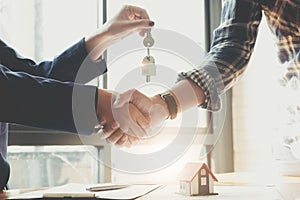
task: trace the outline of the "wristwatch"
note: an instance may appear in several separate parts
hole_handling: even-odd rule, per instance
[[[167,91],[167,92],[160,94],[160,97],[164,100],[167,105],[169,113],[169,118],[172,120],[176,118],[177,116],[178,110],[178,106],[176,102],[174,97],[171,92]]]

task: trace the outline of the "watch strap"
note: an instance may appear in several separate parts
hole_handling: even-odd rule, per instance
[[[178,111],[178,107],[174,97],[170,92],[167,92],[160,94],[160,96],[166,103],[168,108],[169,114],[169,118],[172,120],[176,118],[177,116]]]

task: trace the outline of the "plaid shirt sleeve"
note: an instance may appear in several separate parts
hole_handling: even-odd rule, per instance
[[[214,31],[214,38],[211,49],[206,58],[199,68],[186,72],[180,73],[178,80],[189,79],[196,83],[202,90],[205,96],[205,101],[200,106],[212,111],[216,111],[220,109],[221,105],[219,95],[221,94],[231,87],[240,77],[245,70],[251,56],[257,36],[258,29],[262,16],[262,9],[259,3],[251,0],[225,0],[223,3],[220,26]]]

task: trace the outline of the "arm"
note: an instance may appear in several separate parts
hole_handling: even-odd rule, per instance
[[[214,38],[211,49],[207,56],[207,58],[199,68],[188,72],[180,73],[179,80],[185,79],[190,80],[200,87],[195,90],[196,93],[200,94],[203,101],[197,104],[210,110],[216,110],[220,109],[220,102],[219,95],[226,91],[236,83],[244,72],[249,61],[254,47],[260,22],[262,15],[262,9],[258,3],[254,1],[240,0],[233,0],[231,1],[224,1],[223,4],[220,26],[214,31]]]
[[[260,22],[262,15],[262,10],[259,4],[254,1],[242,0],[233,0],[229,1],[224,1],[222,12],[221,25],[214,31],[214,38],[211,49],[203,63],[198,69],[195,69],[188,72],[184,72],[179,75],[179,82],[169,91],[173,94],[178,106],[178,111],[181,112],[191,107],[199,105],[210,110],[216,110],[220,109],[220,100],[219,95],[221,94],[231,87],[241,76],[245,70],[250,59],[255,43]],[[124,99],[121,101],[136,99],[134,94],[137,93],[126,94]],[[153,98],[156,99],[160,99],[158,95]]]
[[[104,60],[97,63],[94,62],[88,58],[88,53],[85,47],[85,42],[83,38],[82,40],[75,44],[53,59],[53,61],[44,61],[38,64],[37,64],[32,60],[21,56],[12,48],[7,45],[2,41],[0,41],[0,60],[1,64],[13,71],[20,72],[24,72],[32,75],[56,79],[62,81],[67,81],[74,82],[78,71],[82,64],[88,67],[88,72],[86,76],[79,82],[84,83],[106,72],[106,66]]]
[[[77,72],[80,67],[82,60],[87,57],[88,63],[92,63],[90,59],[97,60],[104,50],[105,45],[109,45],[136,31],[143,35],[146,30],[155,24],[149,20],[147,13],[143,9],[131,6],[125,6],[116,18],[106,27],[105,31],[94,35],[88,38],[86,42],[82,41],[67,50],[51,62],[46,61],[36,65],[32,60],[20,57],[15,51],[4,43],[0,41],[0,61],[7,66],[0,65],[0,91],[1,95],[0,102],[0,121],[17,123],[32,126],[88,134],[94,131],[94,126],[98,123],[98,119],[110,120],[105,127],[113,125],[114,120],[112,116],[112,111],[109,107],[111,101],[107,102],[104,97],[106,92],[97,88],[71,83],[65,81],[74,81]],[[137,117],[133,115],[128,115],[126,120],[119,119],[120,127],[128,128],[142,132],[141,128],[134,123],[142,124],[148,120],[139,121],[142,119],[141,113],[130,104],[130,110],[135,112]],[[46,79],[38,76],[44,76],[59,79],[59,80]],[[80,124],[80,130],[75,124],[74,120]],[[130,116],[132,120],[130,125],[127,121]],[[92,73],[93,76],[98,76],[98,73]],[[109,41],[103,45],[102,41]],[[95,111],[95,102],[98,104]],[[80,83],[85,81],[80,79]]]
[[[137,7],[127,5],[111,20],[104,25],[101,29],[72,46],[56,57],[55,57],[53,61],[45,61],[38,64],[28,58],[24,58],[16,53],[11,47],[7,46],[4,42],[0,41],[0,63],[13,71],[22,71],[33,75],[56,79],[62,81],[69,81],[74,82],[76,78],[76,83],[85,83],[106,72],[106,65],[104,61],[99,59],[106,48],[114,43],[135,32],[139,32],[143,36],[145,31],[155,25],[154,22],[150,21],[148,14],[144,9]],[[80,68],[83,72],[79,78],[76,76]]]
[[[199,105],[210,110],[216,110],[220,109],[220,100],[219,96],[233,85],[241,76],[245,70],[251,56],[255,43],[257,35],[258,27],[260,23],[262,15],[262,10],[259,4],[253,1],[241,0],[234,0],[230,1],[224,1],[223,6],[221,23],[214,33],[214,40],[211,49],[202,65],[197,69],[179,74],[179,82],[169,91],[174,98],[177,105],[177,111],[181,112],[195,106]],[[122,106],[125,102],[130,102],[136,105],[143,113],[151,116],[151,125],[164,120],[169,116],[168,104],[158,95],[149,98],[137,91],[130,91],[122,94],[116,105],[118,107]],[[153,112],[155,107],[160,108]],[[103,130],[109,132],[114,132],[110,130]],[[160,114],[156,114],[160,110]]]
[[[114,126],[113,123],[118,123],[118,127],[131,130],[136,134],[140,133],[143,134],[144,130],[137,125],[148,126],[148,120],[131,104],[119,109],[112,109],[111,105],[113,98],[113,93],[99,89],[95,87],[82,85],[69,82],[61,82],[56,80],[33,76],[22,72],[14,72],[5,67],[0,64],[0,92],[1,96],[0,101],[0,121],[5,122],[9,122],[42,128],[58,130],[89,135],[95,131],[95,126],[101,122],[107,127]],[[110,139],[107,141],[115,141]]]
[[[95,98],[97,94],[97,88],[95,87],[80,85],[68,82],[63,82],[34,76],[21,72],[14,72],[5,67],[0,64],[0,92],[1,96],[0,101],[0,121],[17,123],[32,126],[72,132],[79,132],[83,134],[91,134],[97,121],[90,117],[91,113],[83,112],[81,117],[87,120],[82,120],[81,130],[77,130],[73,118],[73,109],[72,105],[74,100],[80,101],[80,102],[75,109],[82,110],[93,110],[95,114]],[[85,96],[81,96],[81,98],[73,97],[73,92],[74,86],[81,94],[85,94]]]

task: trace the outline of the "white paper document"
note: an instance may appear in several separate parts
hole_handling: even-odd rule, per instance
[[[89,191],[90,187],[95,187],[95,185],[75,184],[68,184],[62,186],[56,187],[46,190],[38,191],[10,197],[7,199],[27,199],[50,198],[92,198],[112,200],[129,200],[138,198],[143,196],[155,190],[162,186],[155,184],[146,184],[128,185],[125,187],[120,187],[119,188],[120,184],[115,184],[116,188],[112,190],[113,184],[109,185],[109,189],[105,191],[93,192]],[[101,188],[101,184],[97,184],[96,187]],[[109,184],[103,184],[103,187],[107,187]]]

